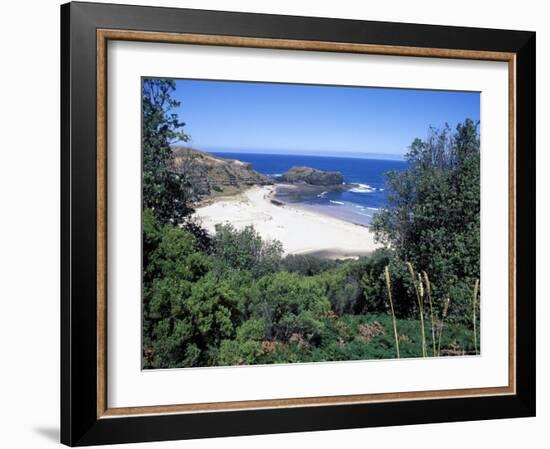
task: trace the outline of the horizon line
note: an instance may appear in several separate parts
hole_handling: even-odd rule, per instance
[[[288,156],[306,156],[315,157],[338,158],[361,159],[391,160],[398,161],[405,161],[404,155],[392,155],[380,153],[345,154],[326,154],[321,153],[317,154],[309,153],[289,153],[265,152],[244,151],[228,150],[206,150],[206,152],[222,154],[239,154],[244,155],[248,154],[255,155],[265,155]]]
[[[242,154],[267,155],[290,156],[306,156],[317,157],[338,158],[363,159],[389,160],[398,161],[405,161],[404,156],[406,155],[378,153],[362,153],[348,154],[350,153],[338,154],[316,153],[298,152],[294,153],[288,152],[276,152],[276,150],[270,150],[265,152],[261,152],[253,150],[240,150],[234,149],[228,150],[208,149],[194,148],[194,149],[210,153],[227,154]]]

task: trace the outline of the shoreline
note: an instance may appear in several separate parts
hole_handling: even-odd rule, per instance
[[[253,186],[233,196],[219,197],[198,207],[194,215],[203,226],[211,233],[215,233],[215,223],[230,223],[239,230],[251,224],[264,239],[278,240],[282,243],[285,254],[305,255],[309,254],[332,259],[355,258],[366,255],[383,246],[374,241],[374,234],[367,226],[346,221],[321,212],[284,203],[274,204],[272,196],[277,187],[271,184],[270,186]]]
[[[344,198],[330,199],[330,195],[335,192],[357,192],[361,189],[370,189],[377,190],[365,184],[351,183],[340,186],[308,186],[284,183],[276,183],[275,188],[272,194],[272,202],[280,203],[289,207],[312,212],[331,217],[360,226],[369,227],[375,211],[380,209],[359,204]],[[322,204],[323,200],[328,200],[328,203]],[[325,197],[329,194],[329,198]]]

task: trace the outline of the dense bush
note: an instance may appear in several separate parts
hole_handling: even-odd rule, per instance
[[[258,248],[271,248],[273,243],[263,242],[253,230],[239,231],[229,227],[224,228],[219,241],[214,238],[214,251],[210,254],[204,252],[194,235],[184,228],[169,224],[160,224],[151,210],[145,210],[143,217],[144,267],[143,286],[143,368],[158,368],[269,363],[286,363],[395,357],[395,340],[393,336],[383,275],[384,267],[390,264],[394,293],[401,298],[396,306],[400,339],[401,357],[418,357],[421,353],[421,335],[412,283],[407,279],[408,271],[389,250],[379,250],[369,257],[336,263],[308,260],[309,266],[323,267],[324,272],[317,269],[307,274],[287,271],[284,262],[273,263],[270,256],[260,272],[254,272],[255,264],[265,262],[256,255],[266,253]],[[472,334],[468,327],[451,324],[443,333],[442,348],[449,353],[472,352]],[[426,315],[426,335],[430,335],[431,322]],[[236,251],[235,242],[246,251]],[[221,241],[229,244],[222,252]]]
[[[466,312],[467,305],[471,300],[471,293],[475,280],[479,277],[480,239],[480,147],[477,124],[468,119],[452,132],[448,126],[441,130],[431,129],[427,140],[415,139],[406,156],[409,169],[387,173],[389,206],[374,217],[373,226],[379,240],[390,246],[395,252],[395,257],[402,263],[410,261],[418,271],[426,271],[432,278],[434,295],[438,298],[449,296],[453,302],[451,317],[456,320],[463,320],[470,316]],[[395,278],[407,279],[406,275]]]
[[[279,272],[262,278],[256,283],[249,310],[251,317],[262,319],[265,327],[265,338],[283,341],[289,341],[294,334],[310,342],[318,337],[323,327],[322,320],[328,315],[330,304],[323,291],[322,287],[317,280],[291,273]]]
[[[283,270],[293,273],[297,273],[309,276],[316,275],[338,266],[339,265],[338,261],[318,257],[310,255],[287,255],[281,262],[281,266]]]
[[[347,315],[324,319],[322,331],[317,344],[310,344],[297,340],[289,342],[268,342],[271,344],[255,345],[257,350],[253,363],[269,364],[275,363],[321,362],[355,360],[384,359],[396,357],[391,317],[386,314],[369,314],[367,315]],[[400,354],[402,358],[409,358],[420,357],[422,352],[422,341],[419,321],[410,319],[396,321],[400,342]],[[442,335],[442,355],[458,355],[473,352],[472,332],[462,326],[452,325],[446,328]],[[241,356],[232,360],[234,362],[245,359]]]
[[[211,255],[204,252],[193,235],[184,228],[168,224],[160,224],[149,209],[143,215],[144,265],[143,288],[143,368],[162,368],[270,363],[287,363],[396,357],[395,345],[384,282],[381,274],[388,263],[391,268],[394,293],[402,298],[396,305],[401,357],[418,357],[421,353],[421,334],[412,284],[407,279],[408,271],[388,250],[380,250],[369,257],[343,262],[327,264],[326,270],[314,276],[280,270],[261,276],[253,273],[248,258],[232,251],[226,252],[222,263],[218,252]],[[442,335],[442,354],[472,353],[473,348],[471,327],[449,323]],[[242,232],[226,227],[223,240],[233,242],[243,236]],[[431,322],[426,314],[426,335],[430,336]]]
[[[237,365],[257,363],[258,358],[263,354],[262,343],[264,339],[265,327],[263,320],[259,319],[251,319],[244,322],[237,330],[237,334],[235,339],[222,341],[219,353],[219,363],[222,365]]]
[[[330,303],[332,311],[339,315],[346,313],[353,313],[364,308],[365,302],[361,280],[361,275],[356,272],[351,264],[346,264],[337,269],[325,272],[317,276]]]
[[[278,271],[280,267],[283,251],[282,244],[278,241],[270,241],[262,240],[261,236],[256,232],[252,226],[247,226],[241,230],[237,230],[230,224],[218,224],[216,227],[216,232],[211,242],[211,251],[216,260],[222,263],[224,268],[228,268],[236,270],[250,271],[256,276],[260,276]]]

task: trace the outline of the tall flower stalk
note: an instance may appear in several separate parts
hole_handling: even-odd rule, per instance
[[[442,355],[441,354],[441,344],[442,334],[444,326],[444,322],[448,312],[448,310],[450,303],[450,297],[449,299],[448,297],[444,299],[444,303],[441,320],[441,325],[439,333],[438,350],[438,356]]]
[[[431,329],[432,337],[432,345],[433,355],[435,358],[436,354],[435,328],[432,299],[431,284],[427,273],[423,270],[424,281],[426,285],[426,290],[429,302],[430,312]]]
[[[391,291],[391,282],[389,270],[388,265],[385,268],[385,276],[386,284],[391,311],[392,314],[393,326],[397,356],[398,360],[400,358],[399,343],[398,335],[397,331],[396,320],[393,303]]]
[[[477,329],[476,317],[477,299],[479,287],[479,279],[476,279],[473,291],[472,303],[473,319],[473,325],[474,337],[473,335],[475,353],[477,356],[478,352]]]
[[[421,284],[419,285],[414,269],[411,263],[407,262],[408,267],[414,287],[419,307],[420,318],[421,324],[422,346],[422,353],[423,357],[427,357],[426,344],[426,340],[424,319],[423,306],[423,288]]]

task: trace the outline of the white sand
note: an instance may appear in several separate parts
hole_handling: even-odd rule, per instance
[[[235,197],[219,198],[212,203],[197,209],[196,216],[205,228],[213,233],[215,229],[215,224],[222,223],[230,223],[239,229],[251,224],[263,238],[279,240],[283,245],[286,254],[315,254],[330,258],[347,258],[360,256],[370,253],[381,245],[374,242],[374,234],[366,227],[357,225],[311,211],[303,210],[286,205],[281,207],[270,202],[270,196],[274,189],[273,185],[272,186],[254,187]]]

